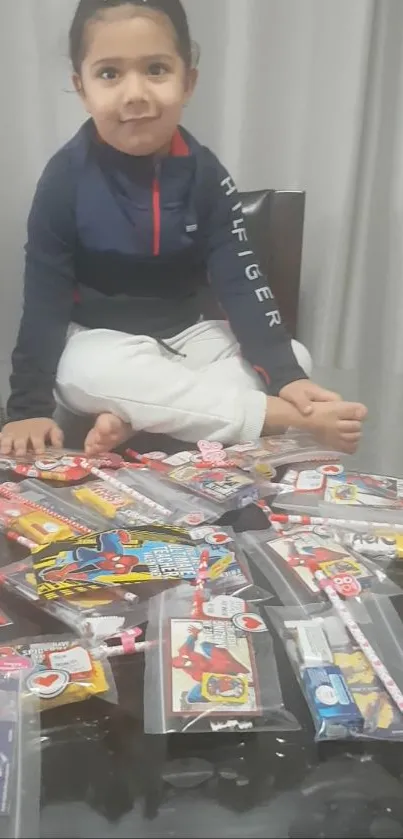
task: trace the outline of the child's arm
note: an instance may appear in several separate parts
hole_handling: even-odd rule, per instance
[[[338,396],[310,382],[297,362],[293,352],[290,338],[282,323],[278,307],[267,281],[261,271],[248,239],[239,194],[231,178],[212,153],[206,150],[206,164],[205,189],[209,191],[211,210],[206,221],[209,278],[240,345],[244,356],[266,381],[271,393],[279,394],[305,414],[312,402],[339,400]]]
[[[75,282],[74,267],[74,187],[68,154],[64,149],[51,160],[39,182],[29,218],[24,287],[24,308],[16,347],[12,355],[11,394],[7,408],[9,423],[2,432],[2,453],[17,450],[23,454],[28,444],[34,444],[37,450],[42,449],[48,437],[53,444],[61,444],[61,435],[52,419],[55,406],[53,393],[58,363],[65,344],[67,329],[71,318]]]
[[[359,403],[347,403],[342,401],[320,402],[315,404],[310,416],[304,416],[292,405],[282,398],[268,396],[264,429],[264,433],[270,434],[290,427],[309,432],[320,442],[338,451],[350,454],[354,453],[360,440],[362,431],[362,424],[367,415],[367,409]]]

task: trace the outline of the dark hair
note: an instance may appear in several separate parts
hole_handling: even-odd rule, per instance
[[[169,18],[176,32],[178,50],[188,70],[192,64],[192,45],[186,12],[180,0],[80,0],[78,4],[69,34],[70,56],[74,70],[79,73],[85,53],[85,32],[86,24],[92,19],[100,15],[105,9],[126,5],[131,5],[162,12]]]

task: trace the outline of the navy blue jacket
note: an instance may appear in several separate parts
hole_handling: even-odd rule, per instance
[[[76,136],[51,159],[39,182],[29,218],[26,257],[24,308],[17,344],[14,350],[8,416],[10,420],[52,416],[54,409],[53,389],[59,360],[65,344],[68,325],[72,321],[89,328],[104,328],[135,334],[146,334],[160,339],[169,338],[196,323],[201,315],[200,290],[208,279],[241,346],[244,357],[261,373],[274,394],[289,382],[305,377],[297,364],[271,292],[248,243],[240,201],[234,182],[213,154],[181,128],[174,137],[170,156],[138,158],[120,153],[98,140],[91,120],[82,127]]]

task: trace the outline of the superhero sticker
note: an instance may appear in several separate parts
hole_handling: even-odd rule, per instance
[[[125,530],[113,530],[69,540],[54,547],[50,546],[34,555],[34,570],[36,577],[38,594],[48,600],[85,592],[88,587],[94,590],[105,585],[130,585],[161,580],[194,580],[197,576],[201,554],[205,553],[208,558],[208,580],[231,587],[245,584],[249,581],[231,537],[226,532],[213,527],[201,528],[192,531],[171,527],[154,525]]]

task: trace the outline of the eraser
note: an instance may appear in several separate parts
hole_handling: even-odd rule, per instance
[[[333,665],[323,667],[305,668],[302,672],[302,677],[308,701],[315,716],[321,722],[329,723],[349,729],[362,730],[364,724],[364,720],[357,706],[340,669]]]
[[[304,625],[296,626],[298,647],[304,665],[308,667],[314,667],[324,665],[333,664],[333,656],[323,629],[315,622],[310,623],[304,621]]]
[[[332,648],[348,647],[350,643],[350,637],[345,627],[340,618],[334,615],[334,616],[325,617],[323,620],[323,625],[330,647]]]

